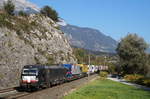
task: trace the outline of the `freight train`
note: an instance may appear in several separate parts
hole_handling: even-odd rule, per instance
[[[49,66],[41,65],[27,65],[23,67],[21,74],[20,86],[21,88],[26,90],[37,89],[48,88],[52,86],[53,85],[61,84],[62,83],[67,82],[84,77],[88,75],[89,74],[93,74],[93,73],[98,71],[98,67],[95,66],[95,67],[82,64],[74,64],[76,65],[70,64],[64,64],[60,65],[53,65]]]

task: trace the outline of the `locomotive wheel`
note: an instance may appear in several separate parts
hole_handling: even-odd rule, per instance
[[[42,89],[41,88],[39,85],[35,88],[38,90]]]

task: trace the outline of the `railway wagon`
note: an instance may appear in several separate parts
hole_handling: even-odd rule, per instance
[[[91,74],[95,73],[94,72],[94,65],[88,65],[89,70],[87,71]]]
[[[60,83],[66,80],[66,74],[68,70],[65,68],[61,66],[55,65],[51,66],[33,65],[27,65],[23,67],[21,75],[20,87],[27,89],[29,89],[33,88],[33,87],[38,89],[39,88],[46,88],[51,86],[52,85]]]
[[[77,79],[82,77],[82,68],[80,66],[76,65],[72,65],[71,71],[73,78],[73,79]]]
[[[67,80],[71,80],[69,81],[83,77],[83,71],[82,66],[81,66],[78,64],[63,64],[64,67],[68,69],[67,76],[66,74]],[[85,70],[84,68],[84,72],[87,72]]]
[[[83,77],[87,76],[89,68],[88,69],[88,65],[82,64],[76,64],[76,66],[80,66],[82,71],[82,76],[85,76]]]
[[[92,65],[88,65],[89,70],[87,71],[91,74],[98,73],[99,71],[99,66]]]
[[[72,64],[62,64],[63,67],[67,68],[68,71],[67,71],[66,75],[67,81],[71,81],[73,77],[72,72]]]

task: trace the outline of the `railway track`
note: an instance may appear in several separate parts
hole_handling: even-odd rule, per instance
[[[0,90],[0,99],[15,99],[26,96],[32,93],[25,92],[21,92],[17,91],[17,87],[14,88],[11,88]]]
[[[12,91],[15,91],[17,89],[13,88],[6,88],[8,89],[4,89],[0,90],[0,93],[4,93]]]
[[[62,97],[68,94],[74,90],[75,90],[86,84],[91,81],[92,81],[98,77],[97,74],[96,75],[92,75],[88,78],[89,77],[86,77],[76,80],[69,82],[59,85],[53,86],[53,87],[38,91],[34,92],[29,95],[22,97],[17,98],[20,99],[62,99]]]
[[[26,96],[31,94],[32,93],[22,92],[18,92],[16,93],[10,94],[5,96],[1,98],[0,99],[18,99],[18,98]]]
[[[52,90],[56,90],[59,89],[59,86],[53,86],[55,87],[40,90],[31,92],[20,92],[17,90],[16,89],[18,88],[11,88],[0,90],[0,99],[21,99],[19,98],[23,99],[21,98],[26,99],[26,98],[24,97],[33,96],[36,94],[38,95],[42,93],[47,90],[51,90],[51,95],[52,94],[57,93],[57,91],[54,91],[54,93],[53,92]],[[87,77],[84,78],[83,78],[76,80],[72,81],[68,83],[67,83],[62,84],[60,85],[64,87],[61,87],[66,89],[63,90],[67,89],[67,88],[64,88],[67,86],[68,84],[71,88],[72,87],[72,83],[76,82],[83,79],[87,79]],[[54,95],[50,96],[52,97]],[[69,89],[71,90],[70,87]],[[61,92],[63,93],[64,91]],[[38,97],[34,98],[35,99]]]

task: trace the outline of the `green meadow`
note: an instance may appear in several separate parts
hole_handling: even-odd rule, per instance
[[[100,78],[96,80],[92,82],[91,82],[88,84],[79,89],[78,89],[67,96],[64,97],[64,99],[150,99],[150,93],[149,91],[145,91],[141,89],[135,88],[137,87],[127,85],[117,82],[105,79],[100,79]]]

